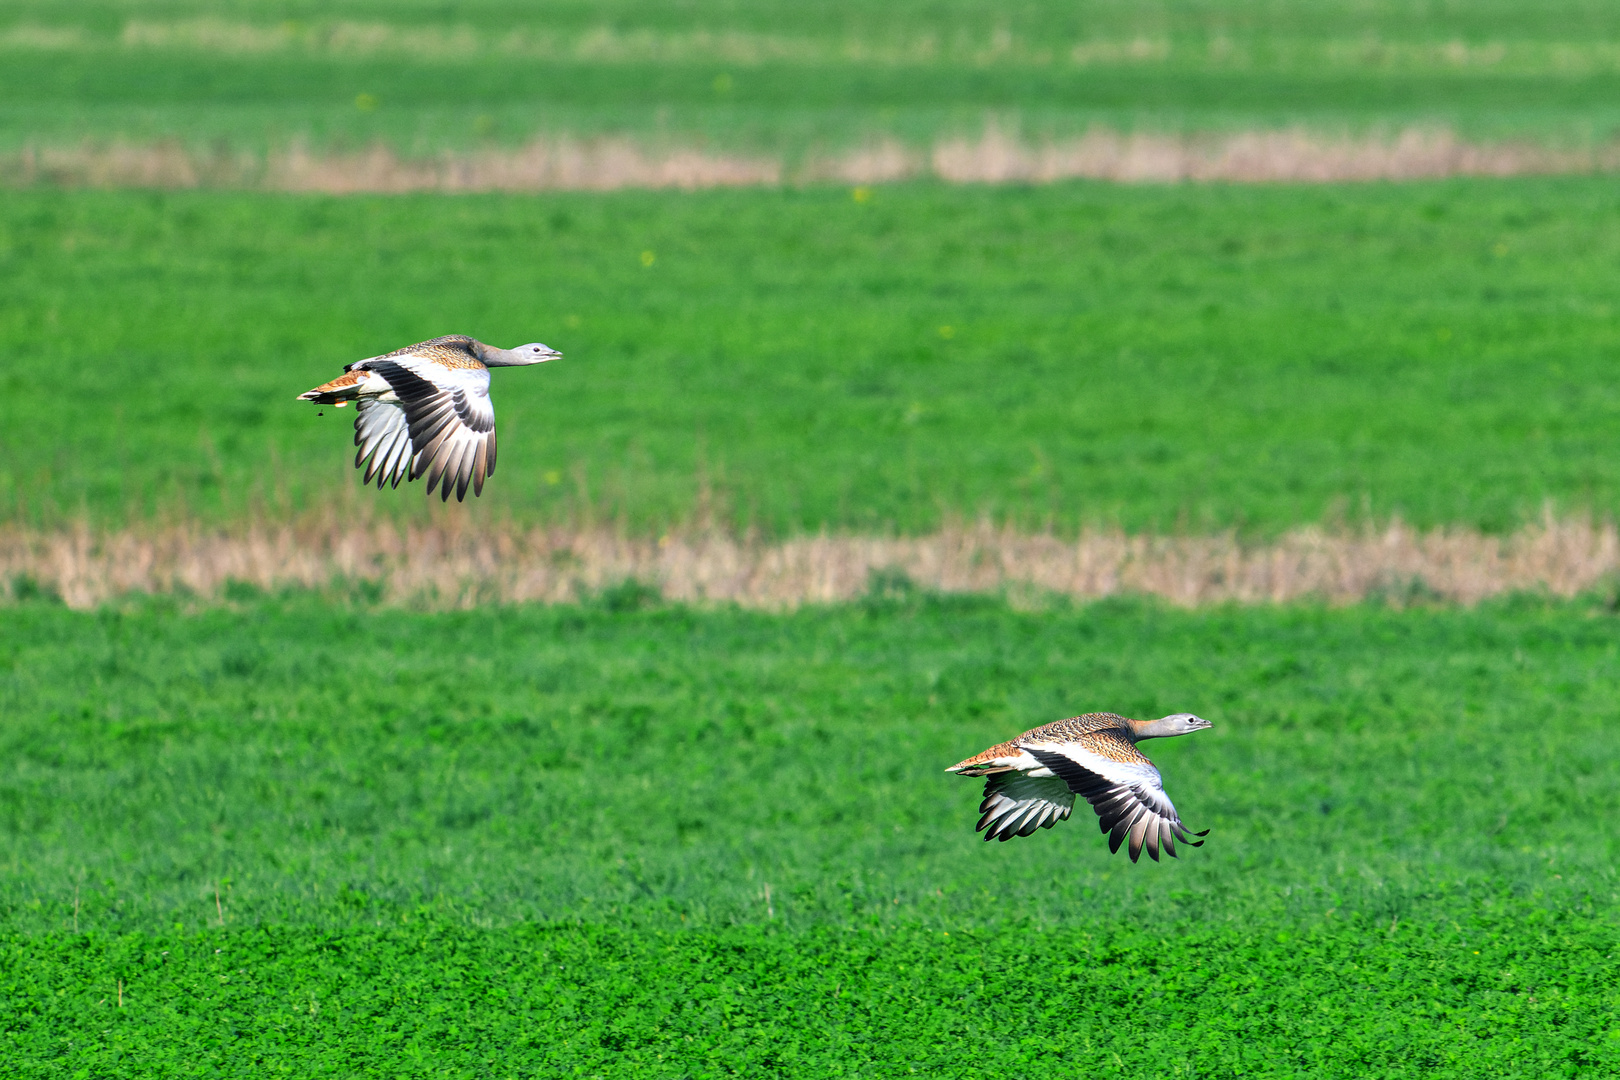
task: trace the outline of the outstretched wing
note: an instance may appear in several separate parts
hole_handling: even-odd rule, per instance
[[[379,490],[388,482],[395,487],[407,476],[412,455],[407,417],[404,407],[397,401],[373,398],[361,398],[357,403],[357,415],[355,420],[356,468],[365,467],[364,482],[369,484],[375,476]]]
[[[1085,798],[1097,813],[1102,831],[1110,835],[1110,850],[1115,853],[1128,836],[1130,858],[1135,863],[1145,845],[1151,858],[1157,861],[1161,844],[1168,856],[1176,856],[1175,838],[1198,847],[1204,842],[1191,837],[1207,835],[1207,831],[1190,835],[1164,790],[1158,770],[1131,747],[1128,753],[1139,760],[1120,760],[1089,750],[1079,743],[1022,747],[1061,780],[1070,791]]]
[[[450,368],[404,355],[362,361],[365,367],[386,379],[404,414],[411,450],[409,478],[413,480],[426,475],[428,494],[442,483],[441,498],[447,501],[453,486],[461,502],[470,483],[476,496],[481,493],[485,478],[494,472],[496,452],[494,410],[488,394],[489,373],[481,368]]]
[[[1004,842],[1014,836],[1029,836],[1039,828],[1047,828],[1069,817],[1074,803],[1074,794],[1063,780],[1055,776],[1034,777],[1025,773],[1010,771],[992,775],[986,782],[984,798],[980,806],[981,818],[976,829],[985,831],[985,840],[999,839]]]

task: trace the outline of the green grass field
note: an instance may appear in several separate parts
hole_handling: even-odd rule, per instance
[[[1125,129],[1210,131],[1300,124],[1325,131],[1379,131],[1394,126],[1449,126],[1469,136],[1574,143],[1606,140],[1620,124],[1615,103],[1620,57],[1612,11],[1603,2],[1331,3],[937,3],[920,0],[876,6],[845,1],[788,7],[756,0],[649,6],[625,3],[237,3],[21,2],[0,23],[0,146],[176,139],[201,150],[262,149],[299,140],[332,148],[382,141],[410,154],[522,141],[537,134],[623,134],[801,156],[885,136],[916,144],[984,129],[987,113],[1031,136],[1072,134],[1098,123]]]
[[[1620,630],[1611,589],[1564,603],[1521,594],[1467,609],[1428,604],[1419,582],[1386,605],[1174,609],[1147,602],[932,596],[889,574],[862,603],[775,613],[671,605],[632,581],[568,604],[432,613],[377,605],[364,588],[137,597],[70,612],[32,577],[0,584],[0,1071],[8,1076],[1193,1077],[1605,1077],[1620,1074]],[[395,519],[487,531],[549,523],[760,535],[920,533],[979,516],[1027,530],[1114,526],[1153,535],[1408,523],[1506,533],[1543,514],[1620,513],[1620,391],[1616,387],[1620,199],[1610,179],[1559,178],[1333,186],[885,186],[455,197],[8,189],[0,200],[0,542],[64,531]],[[1611,4],[1326,2],[838,3],[231,3],[17,0],[0,13],[0,179],[32,148],[175,147],[221,160],[292,146],[433,156],[572,134],[802,161],[891,138],[917,149],[995,127],[1029,142],[1091,129],[1203,133],[1285,128],[1381,138],[1413,126],[1549,147],[1609,144],[1619,126],[1620,45]],[[347,415],[291,400],[359,357],[452,331],[562,348],[563,362],[495,375],[501,467],[476,505],[359,489]],[[1161,864],[1112,856],[1088,813],[1032,838],[987,846],[972,832],[981,788],[942,769],[1022,729],[1085,710],[1201,713],[1215,729],[1149,747],[1184,818],[1210,841]]]
[[[237,194],[15,193],[0,208],[0,518],[33,524],[295,516],[335,502],[347,512],[425,514],[419,490],[360,491],[347,415],[291,400],[351,360],[453,330],[507,345],[538,339],[564,350],[563,362],[494,377],[503,456],[474,521],[616,521],[643,532],[693,521],[705,490],[721,526],[776,535],[819,529],[928,531],[945,518],[985,515],[1029,528],[1108,524],[1151,530],[1238,528],[1262,534],[1302,523],[1388,519],[1508,530],[1552,507],[1607,516],[1620,507],[1613,270],[1620,255],[1620,202],[1607,180],[1567,179],[1374,186],[974,189],[917,184],[879,189],[862,204],[847,189],[516,197],[315,198]]]
[[[157,602],[87,614],[36,603],[11,609],[0,627],[0,819],[9,853],[0,868],[6,974],[0,1043],[13,1075],[188,1075],[213,1063],[229,1072],[396,1071],[450,1075],[897,1075],[1163,1075],[1595,1076],[1620,1067],[1620,995],[1611,973],[1620,944],[1615,713],[1620,666],[1614,617],[1599,605],[1516,602],[1476,610],[1226,609],[1186,613],[1133,602],[1019,613],[992,599],[947,601],[911,594],[783,616],[669,608],[625,589],[582,606],[417,616],[291,597],[190,614]],[[972,833],[980,785],[942,773],[943,766],[1029,725],[1097,706],[1148,716],[1190,707],[1215,721],[1215,730],[1151,747],[1184,818],[1212,830],[1207,846],[1160,865],[1115,857],[1085,815],[1028,839],[987,846]]]

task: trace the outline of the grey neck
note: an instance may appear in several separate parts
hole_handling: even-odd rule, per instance
[[[472,342],[472,350],[478,358],[486,367],[507,366],[522,366],[528,363],[512,350],[507,350],[488,345],[475,339]]]
[[[1132,725],[1137,740],[1165,737],[1172,737],[1185,733],[1185,728],[1173,718],[1167,717],[1162,719],[1150,721],[1135,721]]]

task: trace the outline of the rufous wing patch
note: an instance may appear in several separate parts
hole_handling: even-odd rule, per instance
[[[1001,759],[1018,757],[1022,751],[1014,742],[1005,742],[991,747],[949,768],[945,771],[971,776],[977,776],[1006,767],[995,764]]]
[[[368,372],[357,371],[348,373],[297,396],[297,400],[306,400],[324,404],[333,404],[351,400],[357,396],[359,385],[369,377]]]

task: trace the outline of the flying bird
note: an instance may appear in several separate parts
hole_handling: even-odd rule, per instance
[[[378,487],[426,476],[429,496],[438,485],[445,502],[454,487],[458,501],[462,501],[470,484],[476,497],[496,465],[496,438],[493,405],[489,397],[490,367],[535,365],[562,356],[544,344],[532,343],[509,350],[494,347],[464,335],[447,335],[347,365],[342,376],[299,395],[297,399],[340,408],[356,401],[355,439],[357,468],[363,467],[365,484],[375,479]]]
[[[1140,740],[1177,736],[1212,727],[1210,722],[1187,712],[1151,721],[1133,720],[1110,713],[1090,713],[1038,727],[958,763],[945,771],[972,777],[988,776],[977,830],[985,831],[985,841],[1025,836],[1069,817],[1077,794],[1085,798],[1098,814],[1102,832],[1109,835],[1110,852],[1116,852],[1128,836],[1130,860],[1136,862],[1144,846],[1156,862],[1161,847],[1174,858],[1176,837],[1193,846],[1201,846],[1208,830],[1190,835],[1163,787],[1159,771],[1135,746]]]

